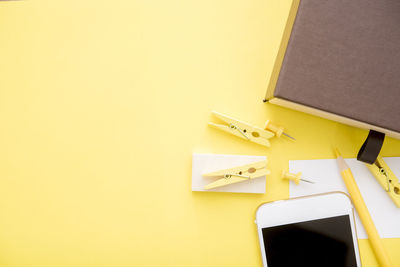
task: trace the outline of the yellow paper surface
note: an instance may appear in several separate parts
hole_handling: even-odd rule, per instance
[[[261,261],[254,218],[255,210],[260,203],[288,197],[288,183],[279,178],[282,169],[287,168],[289,159],[333,158],[332,146],[339,147],[345,157],[354,157],[368,132],[301,113],[262,103],[289,11],[290,1],[139,1],[48,1],[0,1],[0,266],[259,266]],[[272,174],[267,178],[266,195],[191,192],[191,156],[193,152],[203,153],[267,155]],[[270,149],[244,141],[207,126],[212,109],[260,126],[268,119],[283,125],[299,141],[293,142],[284,138],[272,140]],[[382,151],[382,156],[400,156],[400,142],[387,138]],[[377,266],[367,241],[360,241],[363,266]],[[394,262],[400,265],[400,240],[392,239],[384,242]]]

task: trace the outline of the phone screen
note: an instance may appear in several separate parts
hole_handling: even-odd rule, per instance
[[[347,214],[343,216],[339,216],[296,223],[276,226],[262,229],[265,251],[268,267],[293,266],[305,266],[309,267],[318,266],[331,267],[329,266],[357,267],[351,228],[350,218]]]

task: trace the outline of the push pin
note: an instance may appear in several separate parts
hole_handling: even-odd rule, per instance
[[[282,173],[282,179],[286,179],[294,181],[297,185],[301,181],[314,184],[314,182],[306,179],[301,178],[302,174],[301,172],[300,172],[296,174],[287,172],[288,171],[283,170]]]
[[[264,130],[268,130],[275,133],[276,136],[279,137],[283,134],[284,135],[291,139],[296,140],[295,138],[289,135],[284,132],[284,128],[280,126],[273,124],[272,124],[270,120],[267,120],[264,127]]]

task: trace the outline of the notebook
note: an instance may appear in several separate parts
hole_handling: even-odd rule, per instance
[[[400,139],[400,0],[343,0],[339,1],[321,0],[294,0],[291,8],[281,44],[267,91],[266,99],[273,103],[362,128],[375,130]]]

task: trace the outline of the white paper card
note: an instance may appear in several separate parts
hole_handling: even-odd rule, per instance
[[[400,208],[397,208],[386,192],[380,185],[364,163],[360,162],[355,159],[345,159],[351,169],[358,186],[381,238],[400,238]],[[324,160],[301,160],[289,161],[289,171],[292,173],[302,172],[302,177],[309,179],[317,183],[312,184],[301,182],[298,186],[290,182],[290,197],[294,197],[336,191],[342,191],[348,193],[344,183],[340,175],[335,159],[326,159]],[[400,178],[400,157],[389,157],[384,159],[396,176]],[[356,225],[358,238],[363,239],[368,238],[357,214],[356,213]]]
[[[192,191],[228,192],[247,193],[265,193],[266,181],[266,176],[262,176],[258,178],[252,179],[245,181],[208,190],[204,190],[204,186],[221,178],[207,177],[203,177],[202,174],[203,174],[220,170],[248,164],[268,159],[264,156],[255,156],[233,155],[207,154],[193,154],[192,165]]]

